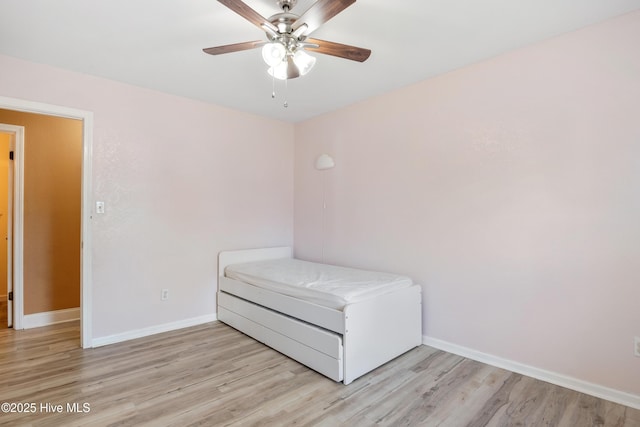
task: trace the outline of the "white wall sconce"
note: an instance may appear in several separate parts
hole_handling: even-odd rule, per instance
[[[327,154],[321,154],[316,160],[315,164],[315,168],[318,170],[325,170],[333,168],[335,165],[335,163],[332,157]]]

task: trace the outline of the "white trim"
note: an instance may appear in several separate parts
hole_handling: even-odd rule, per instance
[[[538,368],[485,353],[445,341],[427,336],[423,336],[423,344],[438,349],[490,365],[524,375],[553,384],[637,409],[640,409],[640,396],[613,389],[557,373]]]
[[[215,314],[206,315],[174,322],[153,326],[141,329],[133,330],[121,333],[93,339],[93,347],[98,347],[153,335],[199,325],[215,321],[217,320],[217,315]]]
[[[48,104],[20,99],[0,96],[0,107],[6,109],[17,111],[27,112],[46,115],[54,115],[59,117],[63,117],[77,119],[83,119],[86,113],[93,114],[90,112],[57,105]]]
[[[13,226],[12,242],[13,246],[13,251],[12,255],[13,265],[12,273],[13,275],[12,285],[13,289],[12,314],[12,323],[14,329],[21,329],[24,315],[24,224],[24,161],[25,139],[25,128],[19,125],[19,130],[16,131],[14,140],[15,144],[14,160],[13,165],[14,170],[13,197],[13,214],[12,218]]]
[[[81,217],[82,238],[81,247],[81,334],[80,339],[82,348],[92,348],[92,260],[91,256],[92,250],[91,217],[92,209],[92,156],[93,134],[93,112],[66,107],[47,104],[19,99],[0,96],[0,108],[19,111],[77,119],[83,120],[83,133],[82,186]],[[14,293],[14,312],[22,314],[23,307],[22,296],[16,289]],[[21,248],[13,247],[17,257],[22,255]],[[22,326],[15,322],[13,327],[18,330]],[[19,278],[14,276],[14,289]],[[14,259],[14,266],[23,260]],[[21,230],[16,230],[15,239]],[[18,269],[14,269],[14,273],[20,273]],[[18,222],[18,217],[13,220]],[[17,192],[14,197],[18,196]]]
[[[73,308],[69,309],[65,309],[53,311],[37,313],[23,316],[23,324],[22,322],[23,329],[28,329],[51,325],[66,322],[79,320],[80,316],[80,308]]]
[[[82,172],[81,230],[82,234],[81,239],[81,300],[81,335],[80,339],[82,348],[93,348],[92,341],[92,260],[91,256],[92,252],[92,236],[91,229],[93,192],[92,187],[92,164],[93,154],[92,150],[93,142],[93,112],[81,112],[83,121],[83,149]]]
[[[8,290],[13,292],[14,297],[8,308],[8,322],[16,330],[23,329],[23,317],[24,313],[23,296],[23,257],[24,185],[24,147],[25,127],[7,124],[0,124],[0,132],[12,134],[12,147],[14,151],[13,174],[11,183],[13,196],[11,203],[12,210],[10,220],[13,226],[12,234],[7,236],[11,240],[6,243],[14,248],[8,252],[11,259],[11,269],[7,273],[12,275],[12,281],[7,277]]]
[[[24,143],[23,139],[24,133],[23,128],[20,134],[14,133],[12,138],[10,138],[10,150],[14,152],[14,161],[8,163],[8,182],[7,221],[6,235],[7,239],[6,245],[7,249],[7,292],[13,292],[14,286],[15,256],[14,252],[15,244],[15,218],[17,214],[15,195],[18,190],[17,183],[22,181],[17,176],[20,171],[21,165],[17,166],[15,159],[18,145],[22,146]],[[12,300],[8,300],[7,309],[7,326],[12,329],[14,325],[14,305]],[[21,139],[20,142],[16,142],[17,137]],[[21,216],[20,221],[23,221]]]

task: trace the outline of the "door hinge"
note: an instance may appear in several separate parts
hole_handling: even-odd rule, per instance
[[[10,160],[14,160],[14,151],[10,151],[9,154],[9,158]]]
[[[13,291],[10,291],[8,294],[8,299],[9,301],[13,301]]]

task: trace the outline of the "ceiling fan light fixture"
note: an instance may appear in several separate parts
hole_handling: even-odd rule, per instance
[[[300,75],[304,76],[313,68],[316,62],[316,58],[308,54],[302,49],[298,49],[293,56],[293,61],[299,70]]]
[[[333,42],[310,38],[308,36],[333,17],[355,2],[357,0],[316,0],[305,12],[300,15],[291,12],[298,0],[277,0],[276,2],[283,12],[272,15],[267,19],[253,9],[242,0],[217,0],[222,4],[245,19],[263,30],[266,34],[268,42],[254,41],[219,46],[203,49],[205,53],[215,55],[246,50],[261,47],[261,51],[264,62],[268,65],[268,74],[272,76],[272,98],[275,98],[275,79],[284,80],[286,89],[288,80],[308,74],[315,67],[316,59],[303,50],[307,48],[315,52],[361,62],[365,61],[371,53],[370,49],[365,49]],[[285,95],[284,107],[288,106]]]
[[[275,67],[284,62],[285,56],[287,55],[287,51],[284,45],[279,42],[275,41],[270,43],[265,44],[262,49],[262,56],[265,63],[271,67]]]
[[[288,63],[286,61],[282,61],[282,62],[276,65],[271,67],[267,70],[269,74],[279,80],[286,80],[291,77],[289,77]]]
[[[291,79],[306,75],[314,66],[316,62],[316,58],[308,54],[301,49],[299,49],[293,55],[289,53],[286,54],[286,58],[275,64],[268,64],[271,66],[268,70],[268,74],[280,80],[284,80]]]

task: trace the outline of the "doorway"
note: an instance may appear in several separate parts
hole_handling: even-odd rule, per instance
[[[91,315],[92,311],[91,290],[91,234],[90,230],[91,210],[91,172],[93,113],[86,111],[10,98],[0,97],[0,109],[10,110],[14,112],[34,113],[41,115],[68,118],[80,121],[82,138],[81,151],[81,167],[80,236],[79,240],[80,244],[80,341],[81,347],[86,348],[92,347]],[[24,161],[24,157],[20,155],[20,147],[16,147],[16,154],[14,163],[16,167],[16,178],[14,200],[14,255],[13,259],[14,271],[13,279],[14,285],[14,329],[23,329],[22,320],[24,310],[22,270],[23,266],[23,246],[21,246],[24,230],[20,227],[21,219],[24,214],[24,205],[21,196],[23,178],[18,170],[22,170],[18,164]]]
[[[0,289],[3,293],[4,297],[0,303],[0,309],[3,313],[1,327],[15,327],[15,307],[14,290],[16,279],[21,283],[22,279],[22,238],[17,239],[17,251],[15,234],[22,235],[22,167],[15,168],[15,163],[22,164],[22,159],[24,139],[24,127],[0,124],[0,237],[5,236],[5,244],[0,244],[0,270],[2,275]],[[15,199],[17,193],[19,200]],[[16,275],[16,266],[18,270]]]
[[[9,159],[12,146],[12,135],[7,133],[0,132],[0,328],[8,328],[13,326],[13,319],[12,302],[9,296],[12,290],[12,262],[11,258],[12,250],[12,231],[13,227],[11,219],[13,188],[12,172],[11,164]],[[7,244],[2,244],[3,237]]]

